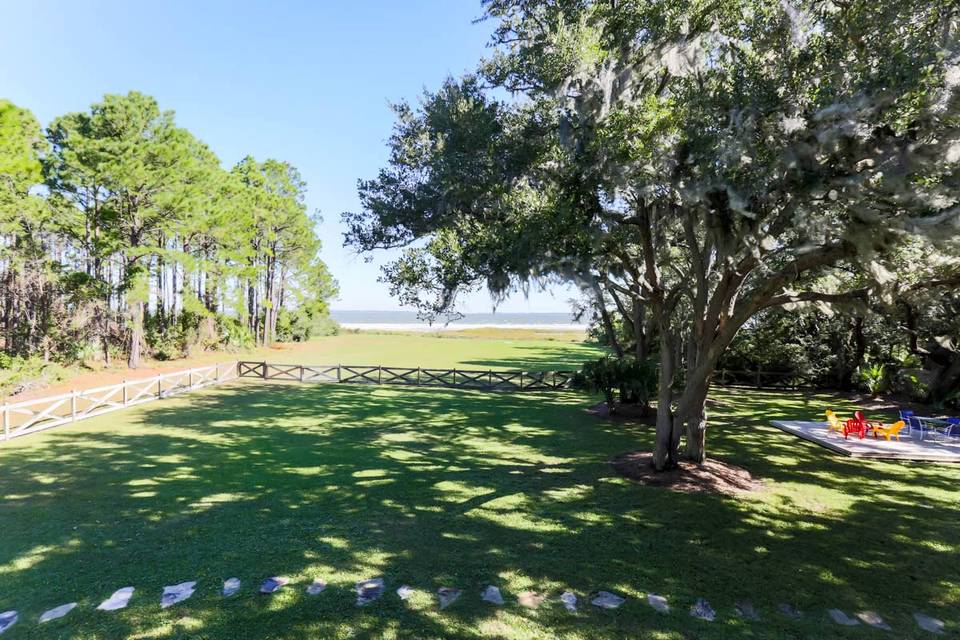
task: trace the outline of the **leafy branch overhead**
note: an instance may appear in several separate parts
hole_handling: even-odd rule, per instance
[[[376,178],[359,183],[362,211],[344,214],[348,243],[364,251],[387,247],[411,247],[383,273],[399,298],[432,317],[453,311],[459,291],[485,285],[498,297],[527,282],[572,281],[604,304],[613,299],[617,312],[651,337],[644,356],[657,351],[660,363],[657,465],[673,465],[683,436],[686,456],[704,459],[707,390],[717,363],[743,326],[757,314],[774,306],[860,304],[873,299],[892,300],[914,270],[896,259],[913,242],[939,265],[936,280],[953,283],[958,273],[960,65],[957,6],[935,1],[832,2],[755,0],[680,3],[489,0],[486,17],[495,23],[493,52],[473,76],[446,80],[438,91],[425,93],[419,105],[399,105],[388,164]],[[860,273],[860,281],[845,289],[846,279],[828,277],[836,269]],[[682,386],[673,385],[682,368]]]

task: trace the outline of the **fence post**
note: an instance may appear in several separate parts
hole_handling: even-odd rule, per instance
[[[492,370],[488,370],[488,388],[493,389]]]
[[[162,376],[158,376],[157,378],[157,382],[158,400],[163,398],[162,397]]]
[[[378,379],[377,384],[382,384],[382,365],[378,365],[377,368],[378,375]]]
[[[418,367],[417,370],[417,378],[416,385],[419,386],[420,386],[421,382],[420,375],[420,367]]]
[[[452,386],[456,387],[456,376],[457,372],[455,368],[452,371]]]
[[[188,390],[192,390],[193,386],[193,371],[192,369],[188,371]]]
[[[74,421],[76,420],[76,408],[77,404],[76,402],[77,394],[77,390],[71,390],[71,420]]]
[[[219,382],[220,380],[220,371],[219,364],[218,362],[215,366],[215,382]]]
[[[122,382],[122,396],[123,400],[122,401],[125,407],[128,403],[128,394],[127,381],[124,379]]]
[[[299,371],[299,381],[302,383],[304,380],[304,366],[300,364]]]
[[[338,363],[337,368],[337,381],[339,384],[342,380],[341,368],[341,364]]]
[[[8,403],[4,403],[3,408],[3,414],[2,419],[3,423],[4,441],[9,440],[9,407]]]
[[[756,387],[757,389],[761,389],[761,372],[758,368],[758,370],[756,374]]]
[[[523,391],[523,372],[522,369],[519,373],[519,390]]]

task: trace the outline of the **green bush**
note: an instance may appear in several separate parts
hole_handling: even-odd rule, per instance
[[[580,371],[573,376],[572,383],[574,388],[594,393],[602,393],[611,412],[615,412],[615,392],[619,392],[620,404],[637,404],[647,407],[657,388],[658,376],[656,367],[650,361],[639,361],[631,357],[617,358],[610,356],[605,356],[595,361],[586,362]]]
[[[877,396],[888,388],[889,382],[886,365],[882,364],[865,365],[858,373],[859,380],[867,391],[873,396]]]
[[[41,357],[14,357],[4,353],[0,353],[0,394],[7,395],[12,395],[32,389],[44,387],[62,381],[67,377],[68,369],[59,363],[53,362],[45,362]]]

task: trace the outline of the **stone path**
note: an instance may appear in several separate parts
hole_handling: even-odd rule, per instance
[[[18,619],[18,611],[10,611],[0,613],[0,634],[2,634],[16,623]]]
[[[625,599],[612,593],[605,591],[601,591],[597,593],[597,596],[590,602],[596,606],[605,609],[615,609],[621,606],[625,601]]]
[[[289,578],[273,576],[266,579],[262,582],[259,591],[262,594],[273,594],[289,582]]]
[[[459,589],[451,587],[442,587],[437,590],[437,595],[439,603],[439,608],[442,610],[447,608],[459,599],[461,595],[461,591]]]
[[[135,590],[135,587],[124,587],[116,591],[106,600],[101,603],[97,608],[98,610],[111,611],[125,608],[128,604]]]
[[[938,619],[929,616],[921,612],[917,612],[913,614],[914,619],[919,627],[924,630],[937,635],[943,635],[945,626],[944,622]]]
[[[504,604],[504,600],[498,587],[490,585],[481,593],[481,599],[487,602],[499,606]]]
[[[241,581],[237,578],[230,578],[224,581],[222,592],[223,597],[230,597],[236,594],[239,590],[241,586]]]
[[[666,598],[660,595],[652,594],[647,594],[647,603],[658,612],[664,614],[668,614],[670,611],[670,606]]]
[[[840,609],[833,608],[826,611],[828,619],[837,625],[848,627],[863,625],[888,632],[894,629],[877,612],[868,610],[858,612],[852,616]],[[357,606],[365,606],[381,598],[386,590],[383,576],[358,582],[354,586]],[[197,585],[195,580],[164,587],[160,602],[161,609],[186,601],[194,595]],[[127,607],[136,589],[131,586],[118,589],[96,608],[103,611],[115,611]],[[918,628],[931,634],[941,636],[946,634],[946,626],[943,621],[921,612],[914,612],[913,617]],[[606,610],[614,610],[626,603],[627,599],[610,591],[596,591],[590,602],[593,606]],[[718,613],[705,598],[698,598],[688,611],[692,617],[707,622],[715,622]],[[546,593],[530,590],[517,593],[517,606],[529,609],[538,609],[548,601]],[[436,595],[439,609],[444,610],[459,600],[462,595],[460,588],[449,586],[437,589]],[[39,616],[38,623],[42,624],[64,617],[78,606],[75,601],[47,610]],[[759,621],[762,617],[749,601],[737,601],[734,610],[735,615],[747,621]],[[264,579],[259,588],[260,594],[273,594],[290,582],[289,578],[275,576]],[[480,600],[498,606],[504,606],[505,599],[500,589],[493,585],[487,585],[480,594]],[[646,598],[648,605],[661,614],[670,614],[671,607],[666,597],[648,592]],[[0,635],[19,622],[18,611],[11,610],[0,614]],[[563,591],[558,601],[569,613],[578,611],[578,598],[572,591]],[[229,578],[223,582],[222,596],[230,597],[240,593],[241,581],[237,578]],[[795,620],[803,617],[803,613],[792,604],[780,603],[776,608],[783,616]],[[306,593],[314,597],[326,590],[329,584],[317,577],[306,587]],[[414,587],[404,584],[395,591],[400,600],[408,600],[415,592]]]
[[[856,615],[861,621],[870,626],[879,629],[888,631],[893,630],[878,614],[872,611],[864,611],[856,614]]]
[[[64,604],[46,611],[39,617],[39,623],[42,623],[61,618],[70,612],[77,606],[77,602],[71,602],[73,603]]]
[[[698,598],[694,605],[691,607],[690,614],[692,617],[709,622],[713,622],[716,616],[716,612],[706,600],[702,598]]]
[[[196,581],[191,581],[165,587],[161,599],[161,608],[166,608],[190,598],[194,593],[196,585]]]
[[[518,594],[518,604],[522,607],[535,610],[539,608],[546,599],[544,595],[533,591],[525,591]]]
[[[851,617],[841,610],[837,609],[829,609],[827,613],[832,620],[839,625],[846,626],[855,626],[859,625],[859,620]]]
[[[356,602],[356,606],[361,607],[368,605],[381,597],[385,588],[385,584],[384,579],[379,577],[356,583],[354,589],[357,595]]]

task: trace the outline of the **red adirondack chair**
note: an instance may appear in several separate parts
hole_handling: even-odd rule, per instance
[[[843,432],[845,439],[848,438],[849,434],[857,434],[862,440],[866,435],[867,425],[866,421],[855,419],[848,419],[844,426]]]
[[[864,425],[864,432],[872,431],[876,428],[885,428],[885,423],[881,421],[868,420],[862,412],[858,410],[854,415],[856,420],[860,422]],[[876,438],[878,434],[874,433],[874,437]]]

